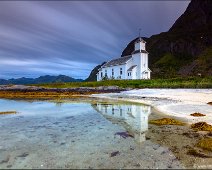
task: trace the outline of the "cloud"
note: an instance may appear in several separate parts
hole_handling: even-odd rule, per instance
[[[123,49],[131,40],[137,36],[138,32],[138,28],[142,28],[142,35],[147,37],[160,32],[168,30],[174,22],[185,10],[189,1],[135,1],[131,2],[127,1],[114,1],[88,1],[30,1],[0,1],[0,8],[0,78],[5,78],[27,76],[37,76],[45,74],[64,74],[78,78],[86,78],[94,66],[115,57],[119,57]]]

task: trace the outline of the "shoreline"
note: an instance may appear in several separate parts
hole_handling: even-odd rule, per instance
[[[0,98],[5,99],[19,99],[54,100],[58,100],[78,98],[92,98],[123,101],[144,104],[152,106],[156,111],[163,114],[168,116],[173,117],[184,120],[188,124],[200,122],[202,121],[212,125],[212,105],[207,104],[208,102],[212,102],[212,89],[161,89],[152,89],[147,88],[141,89],[132,89],[120,88],[116,86],[87,87],[69,88],[64,88],[60,89],[56,88],[46,88],[33,86],[15,85],[10,86],[0,86]],[[190,114],[197,112],[207,115],[202,117],[195,117],[190,115]]]
[[[7,86],[1,85],[0,88],[0,98],[9,99],[59,99],[78,98],[88,96],[92,94],[107,93],[118,93],[127,89],[116,87],[118,86],[112,86],[104,87],[106,86],[98,87],[87,87],[67,88],[61,88],[63,89],[57,88],[48,88],[32,86],[18,85]]]
[[[207,103],[212,101],[212,89],[141,89],[137,90],[133,90],[117,93],[99,94],[93,94],[89,96],[94,97],[108,99],[112,99],[131,102],[135,102],[152,106],[155,110],[165,115],[178,118],[179,119],[183,119],[186,123],[190,124],[200,122],[206,122],[212,125],[212,106]],[[202,117],[196,117],[189,115],[196,112],[199,112],[206,115]]]

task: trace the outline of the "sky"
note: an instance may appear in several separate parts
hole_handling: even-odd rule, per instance
[[[139,33],[139,28],[141,28],[141,36],[146,37],[163,32],[168,31],[179,16],[181,16],[186,9],[190,1],[0,1],[0,78],[4,79],[26,77],[34,78],[44,75],[57,75],[61,74],[77,78],[86,79],[93,68],[97,65],[109,60],[120,57],[121,53],[130,41],[137,37]]]

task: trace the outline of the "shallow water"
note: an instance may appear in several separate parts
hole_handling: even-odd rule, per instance
[[[152,111],[150,106],[128,103],[88,101],[80,102],[69,101],[61,104],[45,101],[37,101],[31,102],[0,99],[0,111],[7,111],[14,110],[19,113],[11,115],[0,115],[0,168],[118,168],[182,168],[182,166],[173,154],[168,148],[159,145],[146,138],[146,134],[148,130],[148,119]]]

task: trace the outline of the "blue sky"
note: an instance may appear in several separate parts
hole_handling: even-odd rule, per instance
[[[8,1],[0,1],[0,78],[37,77],[41,75],[57,75],[62,74],[78,78],[86,78],[94,67],[104,61],[119,57],[126,46],[130,41],[138,36],[138,29],[142,28],[141,35],[146,37],[166,31],[171,27],[179,16],[183,14],[190,1],[97,1]]]

